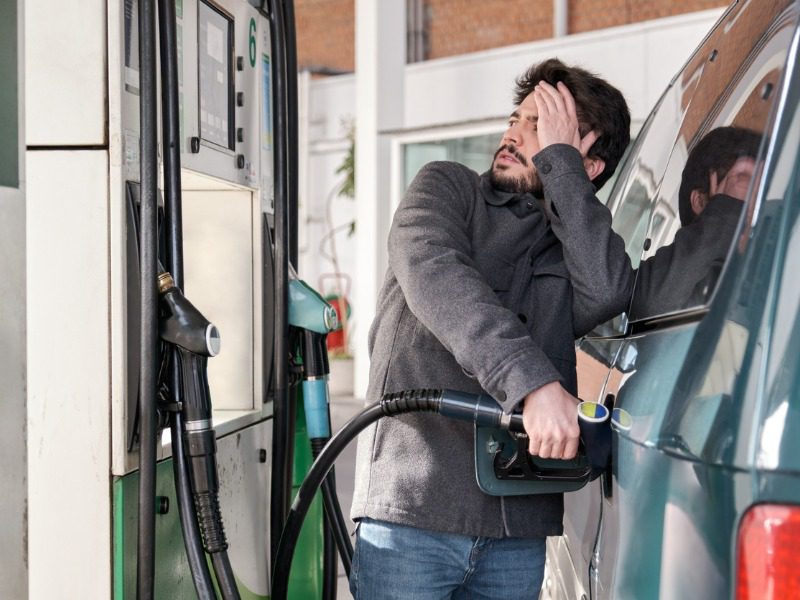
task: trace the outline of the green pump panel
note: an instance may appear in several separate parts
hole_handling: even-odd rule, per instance
[[[0,80],[3,84],[0,88],[0,186],[4,187],[17,188],[19,184],[19,156],[18,71],[17,3],[12,1],[0,3]]]

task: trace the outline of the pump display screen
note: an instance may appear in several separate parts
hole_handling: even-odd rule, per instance
[[[201,0],[198,4],[199,118],[200,137],[204,140],[232,150],[234,146],[233,102],[234,98],[232,80],[233,52],[233,20],[205,0]]]

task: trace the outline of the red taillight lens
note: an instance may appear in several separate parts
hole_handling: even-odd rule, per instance
[[[774,505],[757,505],[750,509],[743,518],[739,530],[737,546],[737,600],[781,600],[800,597],[800,506]]]

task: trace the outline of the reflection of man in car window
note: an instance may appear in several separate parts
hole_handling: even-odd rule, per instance
[[[753,131],[737,127],[721,127],[708,133],[691,151],[683,171],[679,194],[679,210],[682,226],[677,233],[672,244],[662,247],[639,267],[631,314],[633,319],[664,314],[683,308],[703,304],[712,289],[727,254],[753,173],[761,135]]]

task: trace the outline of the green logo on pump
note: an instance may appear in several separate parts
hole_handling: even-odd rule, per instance
[[[251,18],[249,25],[249,59],[251,67],[255,67],[256,57],[256,22],[254,18]]]

